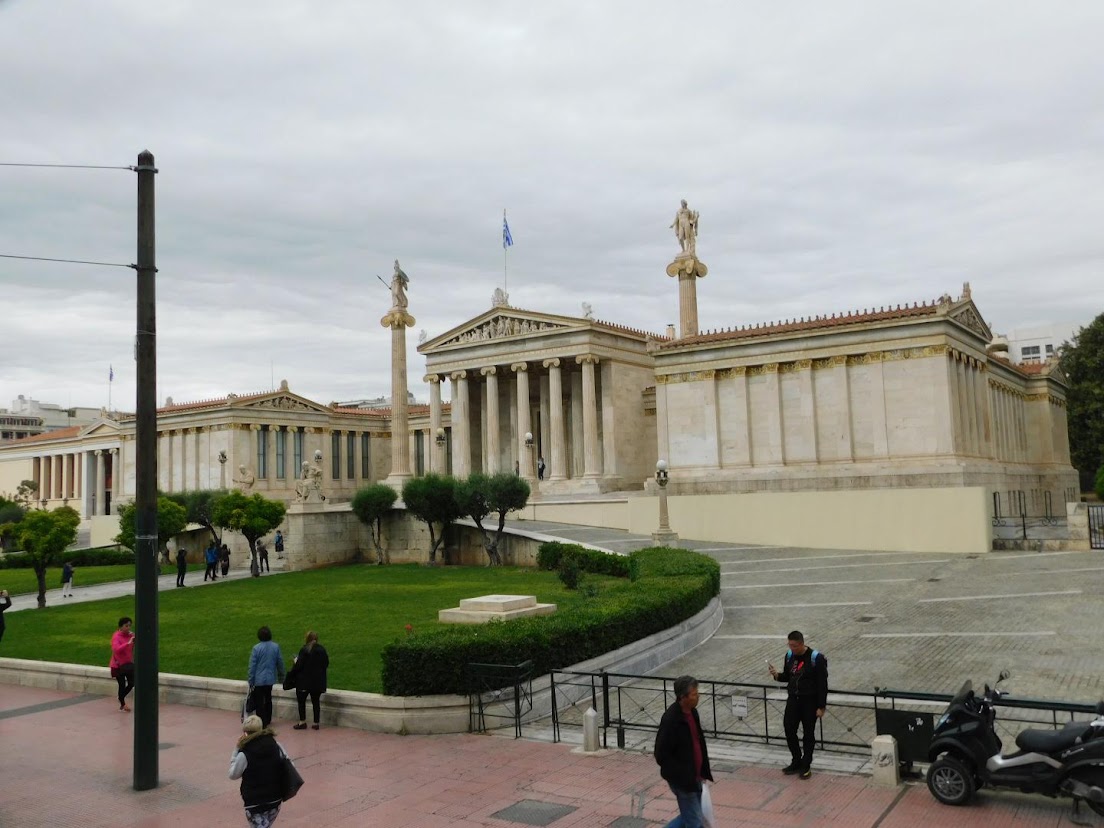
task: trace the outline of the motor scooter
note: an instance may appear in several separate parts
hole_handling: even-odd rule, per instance
[[[1016,735],[1018,751],[1007,756],[1002,754],[1002,743],[994,728],[996,703],[1007,692],[985,684],[983,695],[975,695],[971,681],[965,681],[937,723],[929,748],[928,788],[936,799],[947,805],[961,805],[970,800],[976,790],[986,785],[1016,789],[1028,793],[1040,793],[1052,797],[1071,797],[1076,804],[1084,800],[1094,812],[1104,816],[1104,700],[1096,706],[1097,718],[1092,722],[1072,721],[1060,730],[1025,730]],[[1010,675],[1004,670],[996,684]]]

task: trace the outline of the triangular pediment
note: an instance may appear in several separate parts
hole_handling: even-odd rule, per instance
[[[972,300],[968,299],[958,303],[948,314],[949,318],[957,322],[982,337],[987,343],[993,341],[993,333],[977,309]]]
[[[242,401],[231,400],[231,407],[235,409],[254,409],[285,411],[302,412],[329,413],[330,408],[290,392],[277,392],[270,395],[259,397],[253,397]]]
[[[105,419],[100,418],[86,426],[80,431],[80,437],[117,436],[120,431],[120,427],[118,423],[113,420]]]
[[[437,349],[486,341],[506,339],[519,339],[531,336],[570,330],[586,329],[593,324],[593,320],[527,311],[500,305],[422,344],[417,350],[421,353],[431,353]]]

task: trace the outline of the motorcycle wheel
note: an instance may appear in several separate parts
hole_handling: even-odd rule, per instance
[[[1073,771],[1069,776],[1086,785],[1104,787],[1104,767],[1084,767]],[[1104,803],[1099,803],[1087,799],[1083,800],[1088,807],[1098,815],[1104,816]]]
[[[944,754],[931,764],[926,775],[929,791],[941,803],[954,806],[963,805],[971,799],[976,790],[973,773],[962,761],[948,754]]]

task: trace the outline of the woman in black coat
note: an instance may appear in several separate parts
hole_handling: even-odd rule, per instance
[[[313,729],[318,730],[320,725],[320,696],[327,691],[327,671],[329,662],[328,655],[324,647],[318,643],[318,634],[310,630],[306,635],[305,642],[294,662],[296,696],[298,705],[299,721],[293,728],[299,730],[306,729],[306,698],[310,697],[313,710]]]

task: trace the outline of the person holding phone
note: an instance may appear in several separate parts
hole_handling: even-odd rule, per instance
[[[768,660],[767,664],[771,677],[775,680],[787,684],[787,702],[784,715],[784,730],[793,761],[782,772],[788,775],[796,774],[803,780],[811,777],[811,763],[815,745],[817,721],[822,718],[826,710],[828,687],[827,661],[824,655],[806,646],[802,632],[795,630],[789,633],[787,640],[788,649],[784,659],[784,669],[780,672]],[[799,743],[797,734],[799,724],[802,729],[802,739]]]
[[[132,711],[126,701],[126,697],[134,687],[134,651],[135,635],[131,629],[132,619],[125,616],[119,619],[118,627],[111,640],[111,647],[112,653],[109,665],[112,677],[116,679],[119,687],[118,694],[119,706],[120,711],[127,712]]]

